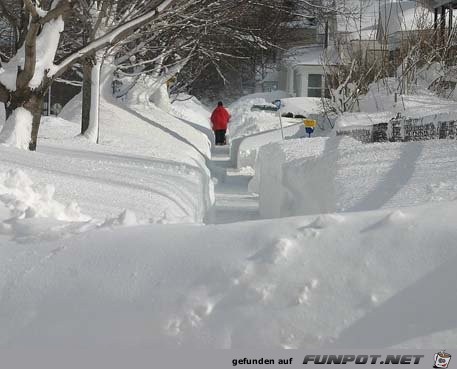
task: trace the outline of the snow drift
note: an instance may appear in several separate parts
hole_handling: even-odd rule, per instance
[[[347,214],[333,214],[211,227],[175,225],[116,228],[105,228],[53,242],[12,243],[0,237],[0,348],[22,348],[127,347],[206,348],[321,348],[340,347],[377,348],[394,346],[426,348],[457,346],[455,314],[457,308],[456,271],[457,249],[453,246],[457,235],[454,219],[457,215],[457,206],[454,201],[411,208]]]

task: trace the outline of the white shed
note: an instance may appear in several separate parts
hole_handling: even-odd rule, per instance
[[[284,56],[281,69],[279,81],[279,88],[287,92],[293,96],[300,97],[324,97],[329,95],[326,86],[325,70],[323,65],[324,55],[326,55],[322,46],[309,46],[290,49]]]

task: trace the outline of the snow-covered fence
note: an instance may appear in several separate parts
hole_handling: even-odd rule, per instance
[[[456,139],[456,121],[454,120],[431,122],[424,118],[414,118],[398,117],[386,123],[380,123],[369,126],[362,126],[342,128],[336,131],[336,136],[349,136],[364,143],[385,142],[398,142],[419,141],[435,139]]]

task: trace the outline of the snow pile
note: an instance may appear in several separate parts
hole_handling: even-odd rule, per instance
[[[167,226],[122,227],[89,232],[54,242],[35,242],[31,245],[4,241],[0,250],[0,348],[86,348],[97,349],[101,347],[208,348],[244,349],[249,348],[378,348],[394,346],[426,348],[456,346],[455,312],[457,308],[456,269],[457,251],[455,247],[457,204],[453,202],[414,208],[337,215],[333,214],[211,227],[175,225]]]
[[[254,105],[268,105],[277,99],[281,99],[288,96],[286,92],[279,91],[268,93],[259,93],[245,96],[230,105],[229,110],[231,114],[231,119],[229,127],[230,133],[230,137],[233,139],[239,137],[245,136],[264,131],[279,128],[280,125],[278,116],[276,112],[255,111],[251,111],[251,107]]]
[[[292,113],[295,115],[302,115],[308,117],[312,114],[319,114],[324,111],[324,107],[323,102],[321,98],[303,97],[296,97],[292,98],[287,98],[281,99],[282,105],[282,109],[281,107],[283,113]]]
[[[396,103],[395,100],[395,93],[399,88],[398,82],[394,78],[390,78],[371,84],[369,91],[366,95],[361,98],[359,104],[361,113],[345,113],[338,118],[336,124],[336,128],[340,128],[354,126],[361,126],[387,122],[399,113],[403,116],[410,118],[425,118],[424,123],[429,122],[436,122],[440,120],[453,120],[457,119],[457,102],[437,97],[437,96],[426,88],[430,85],[426,82],[433,78],[424,72],[420,74],[421,78],[418,85],[411,86],[412,94],[398,95]]]
[[[270,105],[275,99],[280,99],[282,104],[281,114],[289,113],[306,117],[322,113],[323,109],[322,99],[318,98],[299,97],[297,98],[287,98],[285,93],[279,92],[268,94],[256,94],[245,96],[230,106],[232,117],[230,125],[230,135],[232,139],[249,136],[255,134],[280,128],[279,112],[266,111],[251,111],[252,105]],[[303,118],[283,118],[282,123],[284,127],[303,122]]]
[[[59,202],[54,199],[55,189],[52,185],[39,186],[35,186],[30,178],[22,171],[18,169],[16,170],[11,170],[5,173],[0,173],[0,199],[2,210],[2,218],[7,219],[15,218],[15,219],[38,218],[52,218],[61,221],[73,222],[90,220],[90,217],[82,214],[76,202],[71,202],[66,205]]]
[[[184,94],[179,94],[179,96],[176,96],[176,100],[172,103],[171,110],[171,114],[179,118],[195,123],[204,127],[204,128],[211,129],[210,121],[211,111],[205,106],[195,97],[190,95]]]
[[[231,154],[232,162],[237,168],[248,167],[254,168],[259,149],[263,146],[274,142],[283,141],[283,136],[280,129],[279,117],[277,113],[253,112],[248,111],[243,115],[244,123],[243,129],[245,133],[249,131],[255,132],[248,135],[234,138],[231,143]],[[289,98],[281,99],[283,106],[282,113],[286,112],[316,120],[318,124],[312,137],[333,135],[332,126],[329,122],[333,123],[336,118],[322,115],[322,100],[315,98],[301,98]],[[303,118],[288,118],[282,117],[284,139],[293,138],[308,137],[303,124]],[[269,120],[273,119],[270,126],[264,123]],[[268,118],[261,119],[264,115]]]
[[[18,108],[13,111],[12,115],[8,118],[3,127],[0,133],[0,143],[10,146],[22,149],[28,149],[29,142],[30,142],[32,127],[33,116],[29,111],[24,108]]]
[[[457,159],[457,148],[454,141],[429,141],[406,143],[363,144],[350,138],[321,138],[292,140],[268,145],[261,148],[256,166],[256,174],[250,186],[251,190],[260,194],[260,212],[263,217],[274,217],[348,211],[358,211],[409,206],[431,202],[453,200],[457,199],[457,170],[454,163]]]

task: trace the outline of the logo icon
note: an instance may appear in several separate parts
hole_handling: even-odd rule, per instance
[[[448,368],[450,360],[451,360],[451,356],[450,354],[445,352],[445,349],[434,355],[434,368]]]

